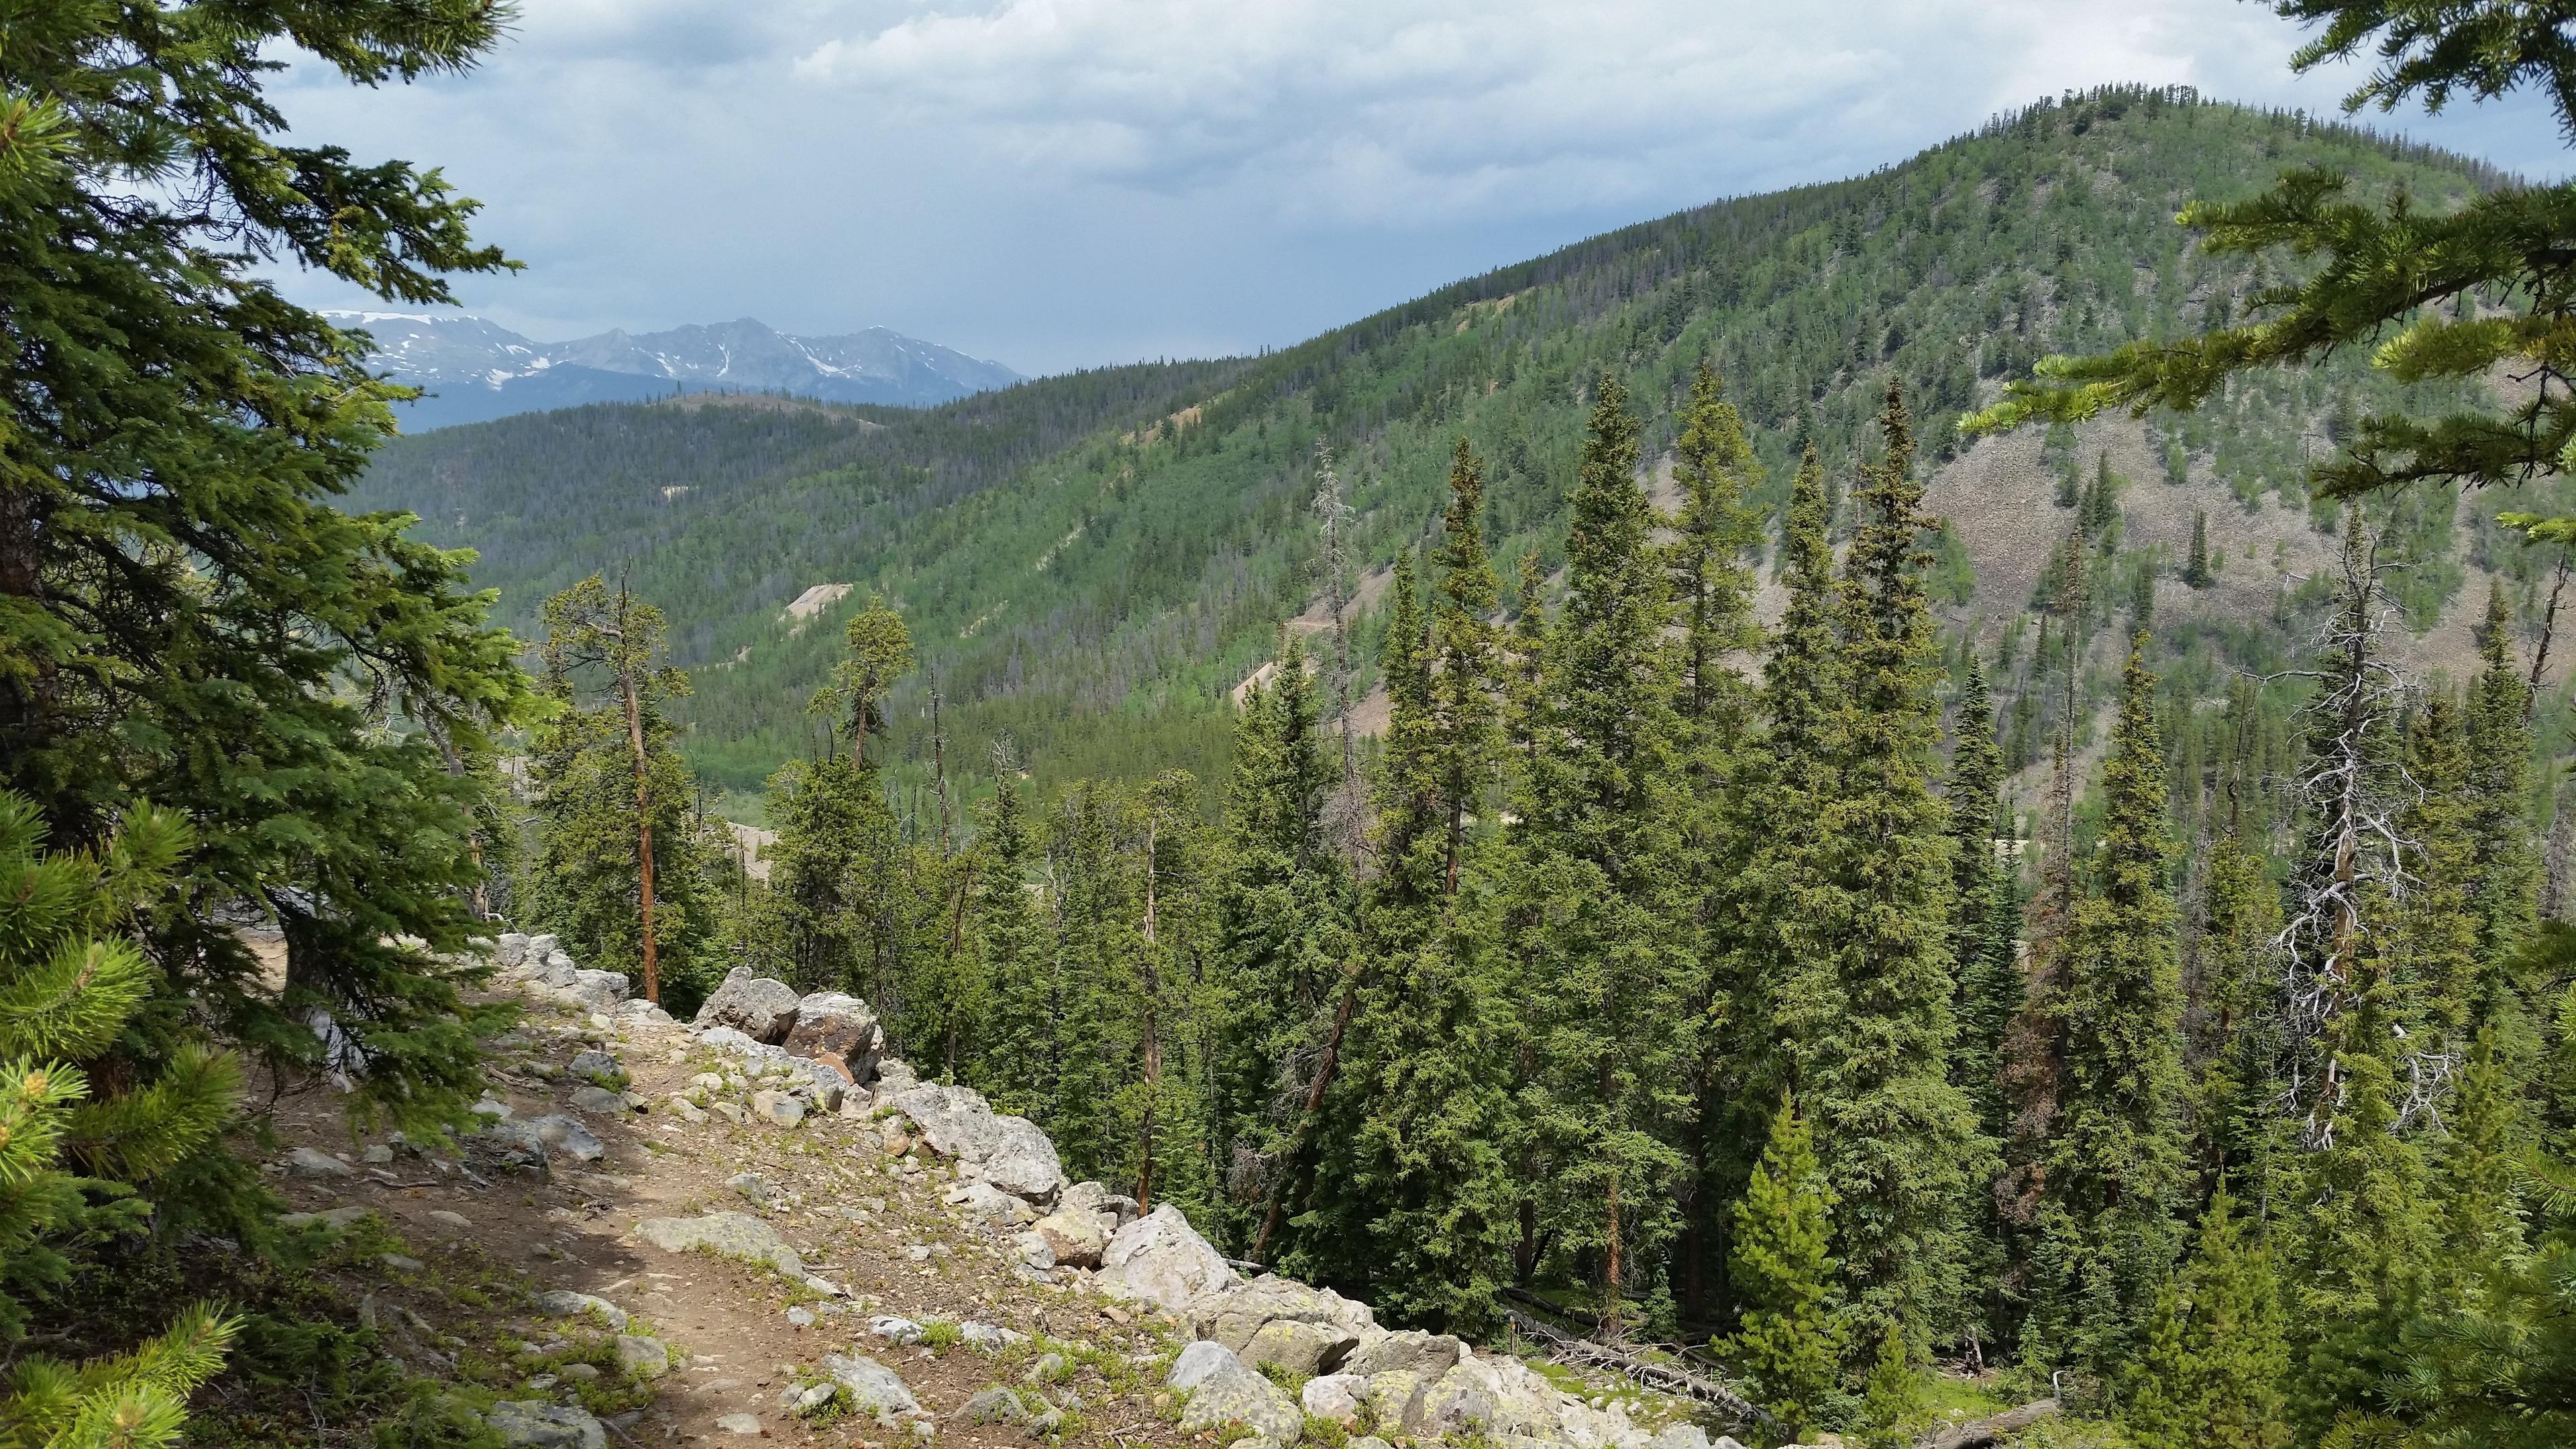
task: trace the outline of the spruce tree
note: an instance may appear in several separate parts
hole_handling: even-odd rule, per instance
[[[1500,994],[1494,988],[1496,918],[1484,871],[1466,868],[1490,847],[1468,834],[1495,758],[1493,651],[1487,622],[1497,592],[1482,540],[1482,468],[1462,440],[1453,459],[1432,618],[1426,630],[1410,602],[1414,581],[1409,555],[1399,555],[1383,667],[1392,706],[1387,745],[1375,786],[1377,872],[1364,892],[1361,951],[1375,966],[1361,978],[1338,1091],[1326,1110],[1312,1209],[1301,1221],[1302,1258],[1330,1281],[1366,1287],[1369,1300],[1408,1319],[1473,1330],[1490,1324],[1513,1223],[1513,1192],[1504,1167],[1508,1088]]]
[[[2283,1449],[2294,1437],[2285,1415],[2282,1384],[2289,1365],[2279,1292],[2268,1248],[2236,1214],[2234,1200],[2221,1190],[2204,1211],[2193,1253],[2157,1294],[2140,1349],[2123,1386],[2121,1421],[2141,1449]]]
[[[364,1053],[357,1108],[426,1132],[455,1121],[483,1080],[473,1043],[480,1016],[456,991],[477,895],[490,882],[472,847],[495,784],[472,768],[532,703],[508,639],[467,577],[469,557],[408,538],[408,515],[350,516],[333,506],[392,428],[393,386],[371,375],[367,340],[285,300],[266,269],[305,267],[403,307],[452,305],[445,277],[510,265],[468,234],[473,207],[433,170],[293,144],[267,87],[283,47],[315,59],[313,73],[368,87],[467,69],[500,38],[504,12],[478,0],[359,0],[325,7],[20,6],[11,13],[0,184],[0,396],[9,399],[0,456],[0,784],[26,793],[65,847],[97,846],[134,802],[148,800],[187,817],[202,844],[182,865],[194,910],[155,917],[156,1019],[199,1015],[288,1075],[332,1066],[333,1041]],[[246,903],[271,918],[287,944],[286,988],[272,991],[224,911]]]
[[[1596,1265],[1605,1320],[1621,1320],[1624,1287],[1676,1228],[1671,1189],[1684,1164],[1674,1145],[1676,1123],[1689,1104],[1678,1087],[1695,1042],[1686,1011],[1691,963],[1678,940],[1673,682],[1663,635],[1672,615],[1662,563],[1649,541],[1654,516],[1638,477],[1641,429],[1615,376],[1600,377],[1570,511],[1567,596],[1545,660],[1543,730],[1519,790],[1520,881],[1525,916],[1534,922],[1523,967],[1540,1054],[1538,1129],[1558,1155],[1543,1215],[1566,1251],[1584,1254]]]
[[[2193,1008],[2185,1047],[2194,1129],[2194,1162],[2211,1181],[2223,1175],[2246,1187],[2258,1211],[2271,1201],[2273,1163],[2281,1146],[2281,1127],[2275,1105],[2282,1097],[2276,1000],[2280,963],[2275,943],[2283,926],[2279,892],[2260,857],[2232,827],[2214,843],[2204,875],[2203,925],[2195,940]]]
[[[2049,1004],[2057,1039],[2057,1111],[2046,1153],[2032,1330],[2048,1350],[2102,1372],[2124,1356],[2178,1250],[2178,1217],[2186,1187],[2181,1048],[2181,989],[2176,952],[2177,915],[2169,893],[2164,757],[2153,713],[2155,679],[2144,667],[2142,638],[2132,647],[2103,781],[2104,823],[2088,891],[2071,922],[2059,992]]]
[[[2207,532],[2207,515],[2205,510],[2195,510],[2192,536],[2186,565],[2182,575],[2184,583],[2196,590],[2209,588],[2215,581],[2211,568],[2211,560]]]
[[[1992,704],[1983,671],[1972,661],[1955,713],[1950,770],[1946,793],[1953,847],[1954,914],[1950,937],[1958,981],[1957,1015],[1961,1032],[1953,1059],[1953,1079],[1975,1103],[1986,1135],[2000,1137],[2005,1128],[1999,1077],[2004,1030],[2021,1005],[2021,985],[2011,913],[2016,894],[2010,868],[1997,859],[1996,840],[2001,810],[2002,755],[1995,736]]]
[[[1006,750],[996,750],[993,796],[982,805],[974,852],[978,856],[972,917],[987,1014],[977,1042],[975,1079],[999,1111],[1033,1117],[1042,1116],[1054,1100],[1057,1000],[1054,953],[1044,917],[1031,892],[1031,871],[1037,855],[1028,812],[1022,800],[1018,760]]]
[[[1739,1310],[1739,1330],[1713,1347],[1749,1378],[1759,1405],[1777,1420],[1785,1442],[1795,1442],[1819,1426],[1840,1382],[1843,1351],[1838,1317],[1838,1266],[1830,1255],[1834,1194],[1815,1156],[1810,1130],[1789,1099],[1771,1114],[1769,1140],[1745,1190],[1733,1207],[1734,1231],[1729,1244],[1730,1281]]]
[[[1902,1324],[1908,1353],[1926,1350],[1933,1329],[1950,1327],[1964,1286],[1958,1277],[1966,1243],[1965,1197],[1989,1151],[1966,1096],[1946,1077],[1955,1031],[1949,925],[1953,905],[1947,812],[1929,787],[1941,716],[1934,691],[1936,641],[1923,579],[1923,516],[1911,426],[1898,386],[1891,380],[1879,421],[1886,449],[1854,492],[1860,520],[1841,575],[1836,619],[1843,686],[1834,700],[1823,747],[1834,772],[1817,815],[1823,867],[1811,909],[1843,1009],[1820,1033],[1815,1063],[1799,1087],[1815,1126],[1820,1157],[1840,1199],[1836,1237],[1846,1245],[1845,1274],[1857,1305],[1873,1318]]]
[[[2525,942],[2535,918],[2541,876],[2529,813],[2532,692],[2512,656],[2510,615],[2500,584],[2491,588],[2480,644],[2481,667],[2470,691],[2466,719],[2468,827],[2474,845],[2469,875],[2474,879],[2478,958],[2488,973],[2476,1008],[2478,1020],[2489,1020],[2510,1006],[2503,966]]]
[[[2504,963],[2484,955],[2478,897],[2492,883],[2478,871],[2472,818],[2477,805],[2470,787],[2472,765],[2459,704],[2437,692],[2427,699],[2407,735],[2407,770],[2412,787],[2400,813],[2400,827],[2413,846],[2406,863],[2412,880],[2390,913],[2397,974],[2408,989],[2397,1024],[2431,1051],[2461,1053],[2493,1006],[2486,977]]]
[[[153,1230],[151,1200],[137,1190],[213,1151],[237,1112],[242,1084],[238,1062],[191,1033],[157,1064],[139,1058],[130,1029],[160,988],[156,971],[132,938],[139,920],[167,907],[191,840],[187,823],[173,812],[131,808],[97,855],[46,851],[44,826],[33,801],[0,789],[0,1061],[0,1174],[9,1185],[0,1202],[0,1337],[18,1351],[28,1332],[31,1302],[66,1283],[77,1263],[72,1254],[102,1240]],[[240,1322],[202,1305],[183,1310],[167,1333],[129,1354],[78,1366],[21,1352],[0,1395],[0,1439],[26,1445],[111,1445],[155,1449],[178,1442],[187,1399],[218,1367]]]
[[[678,974],[691,983],[683,997],[702,996],[707,984],[695,979],[692,945],[701,924],[690,920],[687,904],[704,900],[686,808],[695,788],[677,754],[662,703],[690,692],[685,674],[667,663],[667,627],[660,609],[595,574],[546,600],[543,691],[559,708],[539,745],[540,828],[528,899],[533,919],[559,932],[604,969],[631,970],[646,1000],[661,1001],[663,940],[679,943]],[[603,697],[595,707],[584,702],[592,691]],[[662,899],[676,885],[681,901]]]

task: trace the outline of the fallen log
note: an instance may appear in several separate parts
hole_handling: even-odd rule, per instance
[[[1953,1424],[1916,1441],[1916,1449],[1969,1449],[1998,1442],[2005,1436],[2060,1412],[2059,1400],[2051,1396],[1985,1418]]]
[[[1574,1363],[1618,1372],[1644,1388],[1710,1405],[1734,1417],[1739,1424],[1749,1422],[1776,1423],[1770,1415],[1717,1381],[1675,1366],[1644,1360],[1597,1341],[1564,1333],[1535,1317],[1506,1306],[1506,1317],[1521,1335],[1537,1344],[1552,1359],[1561,1363]]]

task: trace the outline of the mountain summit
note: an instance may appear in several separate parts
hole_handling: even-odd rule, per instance
[[[802,337],[783,334],[752,318],[634,335],[621,329],[560,343],[539,343],[479,317],[336,311],[334,324],[366,330],[376,343],[374,362],[397,381],[426,389],[429,395],[400,409],[406,433],[599,401],[644,401],[682,391],[783,392],[830,401],[927,407],[1023,380],[1013,369],[878,327],[842,336]]]

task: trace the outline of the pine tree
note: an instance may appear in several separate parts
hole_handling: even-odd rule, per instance
[[[468,235],[473,207],[433,171],[288,142],[267,86],[278,47],[292,45],[358,86],[466,70],[500,38],[504,13],[479,3],[424,6],[370,1],[297,11],[46,4],[12,11],[0,184],[0,277],[13,344],[0,349],[0,395],[12,399],[0,454],[0,780],[32,798],[59,842],[96,846],[130,805],[146,799],[186,817],[204,846],[182,864],[195,910],[155,916],[156,1020],[198,1014],[288,1077],[334,1066],[334,1042],[365,1055],[355,1110],[425,1133],[452,1122],[483,1081],[474,1036],[488,1022],[457,991],[477,893],[490,883],[472,845],[495,784],[472,767],[532,705],[514,641],[485,621],[490,600],[467,579],[468,557],[408,538],[408,515],[348,516],[332,506],[394,426],[386,403],[400,391],[370,374],[368,342],[283,299],[264,269],[305,267],[402,306],[451,305],[446,276],[510,265]],[[272,913],[287,946],[285,989],[263,988],[260,963],[212,908],[250,902]],[[137,183],[142,176],[191,178],[176,188]]]
[[[1986,1134],[1999,1137],[2005,1127],[1998,1075],[2004,1029],[2020,1007],[2021,985],[2011,922],[2006,916],[2015,895],[2010,870],[1998,861],[1995,846],[2001,807],[2002,754],[1995,738],[1993,712],[1984,673],[1973,661],[1955,713],[1950,773],[1946,793],[1954,851],[1952,866],[1955,907],[1951,933],[1953,959],[1957,966],[1959,1039],[1953,1058],[1953,1079],[1976,1105]]]
[[[898,679],[912,671],[916,656],[902,616],[872,594],[864,608],[848,620],[844,633],[844,651],[834,668],[831,683],[812,698],[811,712],[838,715],[850,746],[853,766],[865,769],[865,737],[886,732],[882,701]]]
[[[31,800],[0,790],[0,1060],[0,1174],[10,1186],[0,1205],[0,1336],[16,1346],[29,1329],[29,1300],[65,1283],[76,1265],[69,1252],[104,1238],[151,1230],[152,1203],[136,1189],[219,1146],[241,1098],[241,1074],[236,1060],[191,1037],[156,1066],[136,1059],[126,1031],[159,988],[156,972],[129,934],[141,915],[165,905],[191,840],[187,823],[173,812],[130,809],[99,856],[46,852],[44,826]],[[188,1395],[216,1371],[240,1322],[200,1305],[183,1311],[165,1335],[128,1355],[76,1366],[39,1355],[18,1356],[0,1400],[0,1440],[25,1445],[111,1445],[153,1449],[178,1442]]]
[[[1675,1123],[1689,1105],[1676,1086],[1694,1045],[1685,1010],[1690,962],[1676,938],[1677,882],[1669,867],[1675,848],[1673,683],[1663,633],[1672,615],[1664,573],[1649,538],[1654,516],[1638,480],[1640,427],[1615,376],[1600,377],[1570,512],[1567,602],[1545,659],[1543,730],[1519,793],[1522,892],[1533,931],[1524,965],[1541,1052],[1539,1129],[1559,1155],[1544,1215],[1567,1251],[1596,1255],[1605,1320],[1620,1321],[1625,1283],[1677,1227],[1670,1187],[1685,1165],[1673,1143]]]
[[[2258,1210],[2270,1200],[2281,1128],[2273,1106],[2281,1097],[2275,1000],[2280,965],[2275,943],[2282,926],[2279,892],[2260,858],[2231,827],[2213,845],[2204,878],[2203,927],[2195,939],[2194,1000],[2185,1050],[2195,1131],[2194,1160],[2210,1181],[2225,1176],[2249,1187]]]
[[[2195,590],[2206,589],[2214,583],[2207,531],[2207,515],[2205,510],[2195,510],[2192,535],[2187,562],[2182,576],[2185,583]]]
[[[1735,1230],[1730,1241],[1730,1281],[1741,1313],[1738,1332],[1712,1346],[1751,1379],[1760,1406],[1778,1420],[1785,1442],[1796,1442],[1819,1423],[1839,1383],[1843,1353],[1837,1316],[1838,1266],[1829,1254],[1834,1194],[1815,1157],[1810,1130],[1790,1099],[1772,1113],[1769,1140],[1746,1189],[1733,1208]]]
[[[2061,989],[2050,1005],[2058,1038],[2057,1113],[2048,1144],[2038,1263],[2042,1273],[2032,1328],[2048,1349],[2102,1372],[2124,1356],[2179,1248],[2177,1218],[2186,1186],[2177,915],[2165,881],[2169,866],[2163,753],[2153,712],[2155,680],[2143,664],[2143,637],[2132,647],[2103,783],[2104,824],[2089,895],[2077,906],[2069,931]]]
[[[1743,727],[1745,685],[1727,660],[1753,647],[1759,635],[1750,610],[1753,579],[1744,559],[1758,540],[1757,517],[1743,502],[1763,485],[1763,470],[1748,441],[1742,420],[1713,365],[1704,359],[1697,366],[1676,443],[1676,479],[1683,493],[1669,555],[1673,597],[1678,604],[1684,652],[1676,708],[1684,719],[1729,739]]]
[[[900,991],[888,991],[891,948],[881,907],[899,878],[898,822],[883,798],[877,774],[835,753],[819,760],[791,762],[769,780],[768,797],[779,837],[766,850],[772,873],[753,928],[755,960],[761,969],[804,991],[840,990],[860,995],[890,1019],[902,1016],[906,1006]]]
[[[1932,623],[1923,581],[1921,485],[1915,475],[1911,427],[1898,386],[1891,381],[1879,422],[1887,449],[1854,493],[1861,517],[1841,575],[1837,614],[1843,683],[1823,743],[1835,773],[1816,822],[1825,866],[1813,910],[1844,1010],[1820,1035],[1815,1064],[1799,1088],[1813,1115],[1820,1157],[1840,1199],[1837,1231],[1855,1304],[1875,1319],[1902,1323],[1910,1352],[1927,1343],[1936,1322],[1947,1328],[1961,1294],[1965,1196],[1989,1150],[1965,1095],[1947,1080],[1947,1059],[1955,1034],[1948,927],[1953,905],[1947,816],[1929,784],[1939,725]]]
[[[974,853],[978,856],[972,917],[987,1008],[973,1079],[983,1087],[998,1112],[1041,1117],[1054,1100],[1054,1063],[1057,1057],[1055,958],[1045,921],[1030,892],[1030,873],[1037,854],[1021,792],[1019,761],[1006,749],[996,750],[993,796],[982,805]]]
[[[2406,863],[2413,880],[2391,912],[2398,975],[2408,989],[2398,1025],[2435,1052],[2461,1052],[2493,1005],[2480,935],[2481,915],[2476,898],[2490,884],[2476,869],[2472,816],[2476,806],[2469,783],[2472,768],[2460,708],[2454,700],[2437,692],[2427,699],[2408,732],[2408,773],[2413,787],[2400,815],[2401,828],[2413,846]]]
[[[1367,1285],[1369,1300],[1405,1318],[1472,1330],[1490,1324],[1513,1222],[1513,1193],[1504,1168],[1508,1084],[1494,983],[1494,901],[1466,862],[1485,848],[1468,834],[1495,759],[1493,648],[1485,618],[1497,594],[1482,538],[1482,468],[1463,440],[1454,454],[1432,619],[1426,633],[1410,601],[1414,580],[1408,555],[1399,555],[1383,667],[1392,706],[1387,747],[1375,789],[1378,871],[1367,887],[1362,915],[1362,952],[1377,965],[1360,980],[1340,1090],[1326,1111],[1312,1212],[1302,1221],[1303,1260],[1332,1282]]]
[[[2469,829],[2474,844],[2469,877],[2475,881],[2478,958],[2488,972],[2476,1019],[2489,1020],[2507,1005],[2502,965],[2522,946],[2533,924],[2541,876],[2529,817],[2532,694],[2511,653],[2510,614],[2499,584],[2492,588],[2480,641],[2481,666],[2468,699],[2467,730]]]
[[[2194,1252],[2158,1294],[2123,1393],[2122,1422],[2141,1449],[2283,1449],[2293,1437],[2285,1417],[2282,1383],[2289,1364],[2278,1290],[2268,1248],[2236,1217],[2234,1201],[2222,1190],[2204,1211]]]
[[[557,710],[539,729],[530,774],[538,793],[537,847],[521,897],[529,923],[552,929],[598,967],[633,972],[647,1000],[662,1001],[665,975],[675,978],[672,1005],[690,1010],[713,984],[699,959],[714,910],[689,808],[697,787],[676,750],[664,702],[689,693],[686,676],[666,663],[667,631],[661,610],[595,574],[545,601],[542,691]]]

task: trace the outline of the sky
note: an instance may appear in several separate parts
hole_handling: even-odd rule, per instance
[[[460,280],[462,308],[542,340],[751,317],[809,336],[882,325],[1038,375],[1089,365],[1284,346],[1455,280],[1624,225],[1716,199],[1867,172],[2043,96],[2108,82],[2194,85],[2211,97],[2333,111],[2352,72],[2289,73],[2297,28],[2239,0],[1042,0],[522,0],[509,38],[474,72],[369,90],[292,55],[275,95],[300,141],[434,166],[484,207],[476,231],[526,264],[518,274]],[[2363,118],[2541,178],[2568,174],[2568,153],[2544,104],[2521,97],[2444,114]],[[323,275],[287,274],[288,293],[311,306],[368,306],[368,299]]]

